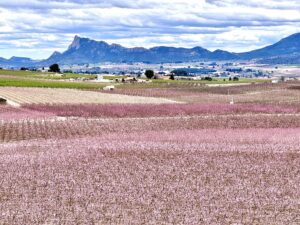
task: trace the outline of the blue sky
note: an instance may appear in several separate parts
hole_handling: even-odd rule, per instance
[[[159,45],[188,47],[201,46],[211,50],[220,49],[239,52],[250,50],[271,44],[286,36],[300,31],[300,1],[295,0],[197,0],[91,0],[6,0],[0,2],[0,57],[22,56],[34,58],[47,58],[54,50],[65,51],[75,35],[120,44],[129,47],[137,46],[150,47]]]

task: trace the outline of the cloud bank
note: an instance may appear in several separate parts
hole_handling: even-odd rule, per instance
[[[261,47],[273,43],[286,36],[300,31],[300,0],[267,0],[263,1],[255,0],[171,0],[125,0],[121,1],[113,0],[11,0],[0,3],[0,56],[9,57],[15,55],[36,58],[46,58],[55,50],[65,50],[76,34],[98,40],[104,40],[110,43],[118,43],[128,47],[137,46],[150,47],[160,45],[189,47],[202,46],[211,50],[220,49],[241,52]]]

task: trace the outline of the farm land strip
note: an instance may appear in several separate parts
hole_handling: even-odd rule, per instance
[[[161,98],[145,97],[122,95],[96,92],[92,91],[86,91],[71,89],[64,89],[42,88],[27,88],[5,87],[0,87],[0,95],[1,97],[21,105],[26,104],[76,104],[93,103],[97,104],[114,103],[134,104],[143,103],[155,104],[168,103],[175,103],[175,101],[170,100]]]
[[[0,87],[25,87],[46,88],[59,88],[80,89],[85,89],[94,90],[101,89],[105,86],[104,84],[85,82],[79,82],[59,81],[54,80],[36,79],[27,79],[16,77],[18,78],[12,77],[1,77],[0,75]]]
[[[170,104],[75,104],[51,104],[53,105],[45,104],[28,104],[23,106],[24,109],[34,112],[47,113],[61,117],[109,118],[138,118],[161,117],[179,117],[207,115],[224,115],[255,114],[300,114],[300,105],[288,105],[244,104],[238,104],[232,105],[221,103],[202,104],[198,103],[188,104],[179,104],[174,103]]]

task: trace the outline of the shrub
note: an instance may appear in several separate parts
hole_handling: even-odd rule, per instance
[[[204,77],[203,80],[207,81],[211,81],[214,80],[210,77]]]
[[[145,75],[148,79],[152,79],[154,76],[154,71],[152,70],[146,70]]]
[[[54,64],[49,67],[49,72],[60,73],[60,69],[58,64]]]

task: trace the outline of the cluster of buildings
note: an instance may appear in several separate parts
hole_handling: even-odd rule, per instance
[[[68,72],[72,71],[73,73],[94,74],[119,75],[125,75],[133,77],[139,78],[144,76],[146,70],[154,70],[156,78],[163,78],[167,76],[173,76],[177,79],[200,79],[204,77],[216,77],[227,78],[242,77],[251,78],[264,77],[268,77],[272,76],[272,73],[257,69],[247,68],[246,65],[235,63],[221,63],[211,62],[209,63],[182,63],[174,64],[176,63],[164,64],[146,64],[142,63],[122,64],[112,64],[108,63],[98,64],[74,65],[70,66],[62,66],[61,69],[64,72]]]
[[[123,76],[128,77],[124,80],[114,80],[117,82],[144,82],[142,78],[146,78],[145,71],[150,70],[154,71],[154,78],[159,79],[191,80],[209,80],[215,78],[232,79],[234,80],[242,78],[273,78],[274,82],[279,82],[283,79],[277,78],[282,76],[286,71],[279,70],[277,66],[271,67],[265,67],[262,65],[251,64],[251,62],[192,62],[188,63],[170,63],[158,64],[136,63],[120,63],[116,64],[112,63],[90,64],[68,65],[59,66],[62,73],[71,72],[77,74],[90,74],[97,75],[97,79],[93,81],[106,82],[103,76]],[[43,72],[48,72],[49,68],[44,67],[35,69],[35,70]],[[76,78],[82,82],[87,79],[86,77]],[[286,81],[289,77],[285,75],[285,79]]]

